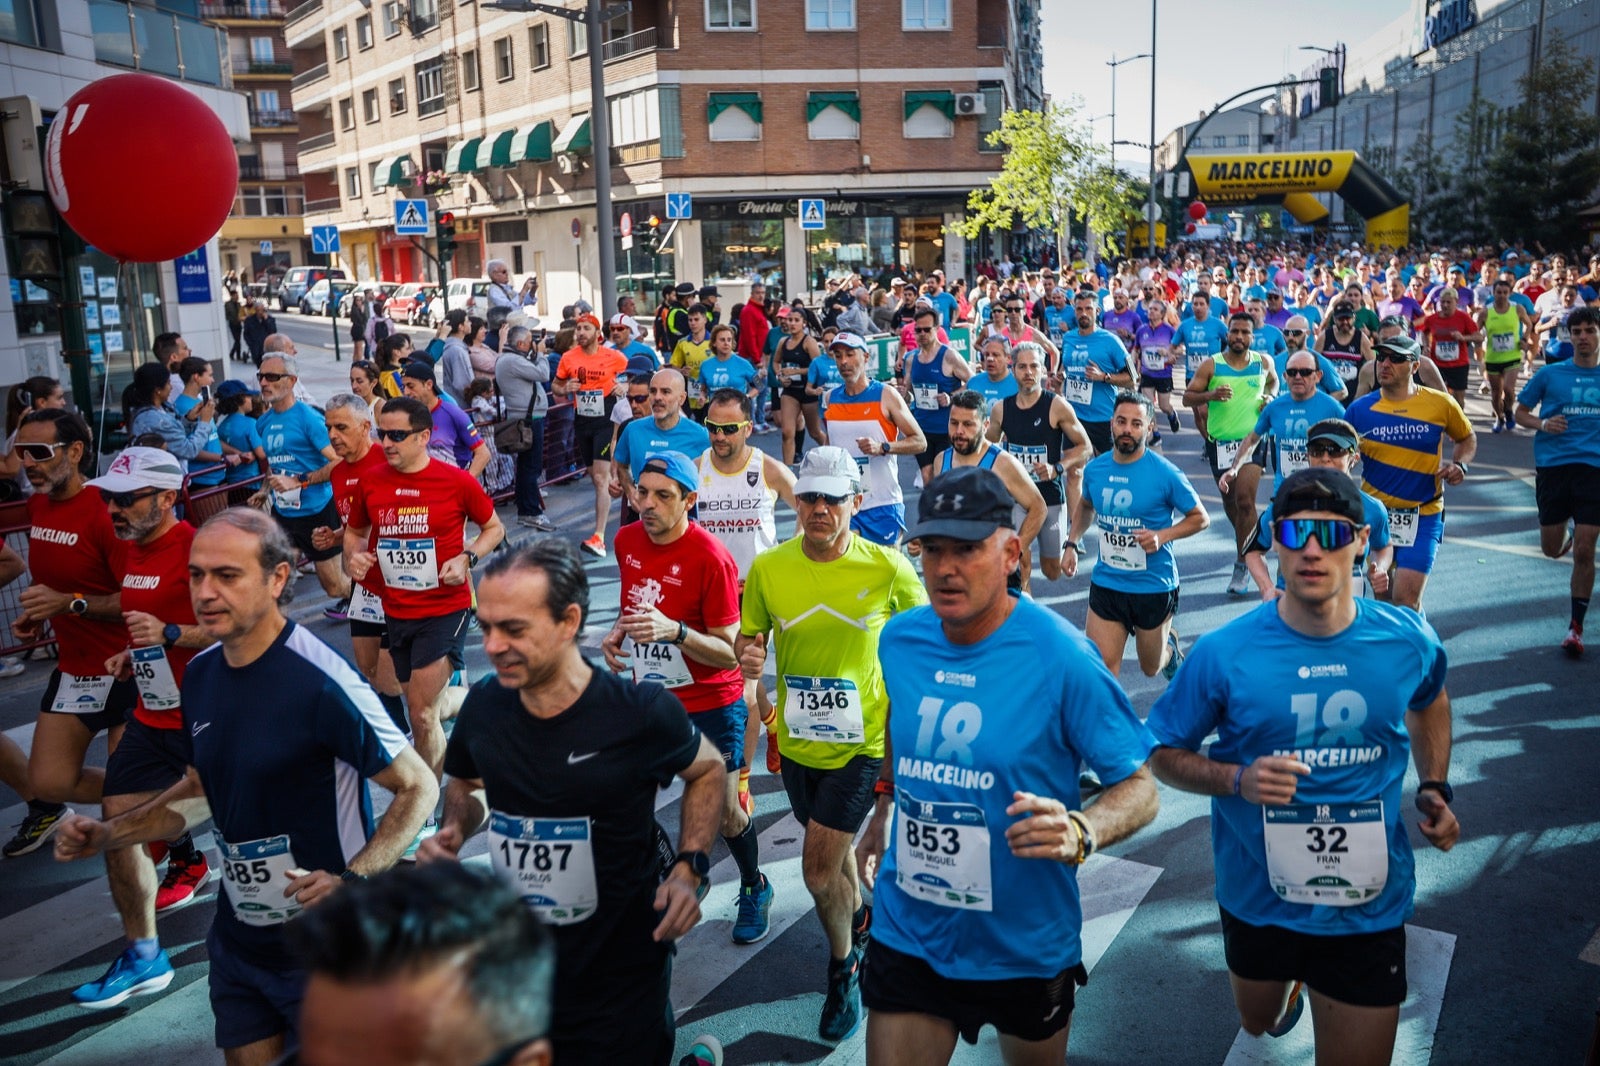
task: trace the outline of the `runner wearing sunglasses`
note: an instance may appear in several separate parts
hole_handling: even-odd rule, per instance
[[[1157,777],[1170,786],[1211,797],[1217,888],[1226,960],[1240,1021],[1248,1034],[1283,1035],[1299,1020],[1309,986],[1319,1060],[1356,1064],[1389,1063],[1407,985],[1405,920],[1412,914],[1416,880],[1404,791],[1407,761],[1414,761],[1421,782],[1413,796],[1423,837],[1440,850],[1452,848],[1459,834],[1449,777],[1451,718],[1443,644],[1420,616],[1388,604],[1355,598],[1351,574],[1369,539],[1365,505],[1355,481],[1333,469],[1310,469],[1287,478],[1273,499],[1273,534],[1286,587],[1283,596],[1198,639],[1174,682],[1155,704],[1146,723],[1160,744],[1149,760]]]

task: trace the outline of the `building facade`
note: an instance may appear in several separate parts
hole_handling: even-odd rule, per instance
[[[230,338],[222,316],[217,243],[214,239],[183,261],[125,266],[91,247],[75,253],[66,239],[59,280],[48,286],[16,276],[27,271],[14,260],[21,243],[10,239],[0,269],[0,384],[16,383],[36,374],[58,378],[67,386],[71,402],[91,417],[105,405],[113,409],[135,366],[149,359],[149,343],[164,330],[182,332],[196,353],[224,363]],[[113,0],[33,0],[4,8],[12,17],[0,19],[0,176],[3,180],[7,237],[16,237],[17,205],[31,198],[36,205],[45,190],[41,149],[47,127],[72,94],[91,82],[134,69],[179,80],[217,114],[235,142],[248,141],[249,129],[244,99],[229,88],[226,42],[222,31],[201,21],[197,7],[178,2],[157,6]],[[68,350],[64,337],[83,338]]]
[[[476,276],[490,257],[540,277],[545,310],[580,297],[607,307],[611,296],[596,292],[599,240],[615,241],[620,288],[644,294],[671,279],[710,280],[737,294],[754,277],[791,294],[830,274],[897,266],[965,273],[968,250],[946,227],[962,214],[967,193],[997,173],[1002,157],[984,142],[1004,108],[1042,105],[1039,0],[637,0],[607,25],[601,42],[612,149],[613,218],[597,232],[594,205],[589,47],[582,24],[546,14],[507,13],[453,0],[309,0],[289,13],[285,35],[295,61],[293,84],[309,224],[333,224],[341,230],[342,264],[353,277],[400,281],[432,279],[433,266],[419,243],[393,233],[395,199],[420,196],[455,214],[458,243],[451,276]],[[821,229],[801,229],[799,199],[824,200]],[[690,218],[668,223],[667,195],[690,195]],[[644,230],[651,215],[663,220],[659,253],[650,253]],[[634,225],[632,239],[621,234],[624,214]]]

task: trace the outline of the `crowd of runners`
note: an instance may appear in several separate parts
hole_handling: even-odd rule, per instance
[[[0,553],[0,579],[22,580],[16,638],[53,634],[58,654],[27,752],[5,739],[0,776],[29,806],[5,856],[102,857],[127,943],[72,1001],[99,1010],[163,991],[175,977],[158,923],[221,874],[207,953],[216,1042],[230,1064],[413,1062],[425,1028],[459,1063],[668,1063],[674,1051],[671,970],[697,964],[673,944],[698,923],[719,837],[739,874],[734,944],[766,938],[775,888],[762,870],[751,767],[781,776],[828,957],[816,959],[820,1040],[837,1043],[865,1024],[868,1062],[924,1066],[994,1025],[1007,1063],[1062,1062],[1084,969],[1077,867],[1152,822],[1164,787],[1209,796],[1222,950],[1243,1029],[1281,1036],[1311,1007],[1319,1062],[1388,1063],[1407,990],[1404,927],[1417,889],[1408,822],[1440,850],[1456,843],[1446,651],[1425,613],[1451,493],[1468,480],[1481,432],[1526,438],[1543,554],[1574,559],[1561,649],[1581,658],[1600,516],[1600,256],[1583,267],[1513,249],[1388,255],[1369,249],[1223,248],[946,284],[944,277],[844,279],[815,307],[754,298],[722,317],[712,289],[678,285],[651,321],[575,308],[554,353],[514,307],[497,338],[500,405],[476,420],[463,382],[399,339],[318,409],[302,398],[292,341],[270,344],[252,379],[220,384],[170,341],[129,406],[130,445],[98,467],[91,429],[45,378],[28,382],[7,460],[29,485],[27,550]],[[595,509],[569,530],[532,508],[516,426],[566,401]],[[1209,632],[1178,624],[1184,541],[1218,523],[1235,546],[1227,595],[1261,601]],[[282,609],[303,566],[350,630],[349,659]],[[191,523],[184,490],[210,474],[260,482],[251,502]],[[841,325],[875,279],[891,294],[893,347]],[[509,532],[484,484],[502,445],[516,468],[518,517]],[[1140,673],[1168,683],[1145,717],[1135,713],[1120,676],[1130,639]],[[1087,613],[1069,619],[1032,596],[1072,581],[1088,584]],[[656,823],[658,790],[682,786],[676,838]],[[464,848],[484,833],[492,878],[457,869]],[[1203,465],[1165,456],[1162,443],[1194,432]],[[492,673],[463,678],[468,642],[480,642]],[[714,1033],[695,1041],[689,1061],[721,1061]],[[100,733],[111,747],[103,769],[86,758]],[[1203,504],[1197,478],[1213,480],[1221,511]],[[209,857],[192,836],[209,823],[218,849]]]

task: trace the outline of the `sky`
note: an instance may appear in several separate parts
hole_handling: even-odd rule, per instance
[[[1186,0],[1158,0],[1156,142],[1177,125],[1191,121],[1235,92],[1305,70],[1318,58],[1317,53],[1298,51],[1300,44],[1332,47],[1341,40],[1352,46],[1411,8],[1411,0],[1342,0],[1335,6],[1303,0],[1227,0],[1223,4]],[[1111,59],[1150,51],[1150,3],[1140,0],[1043,0],[1044,89],[1053,99],[1064,102],[1082,96],[1086,117],[1097,118],[1111,112]],[[1150,63],[1144,59],[1117,67],[1117,140],[1149,141]],[[1148,165],[1148,153],[1140,147],[1119,146],[1116,159],[1138,173]],[[1093,122],[1097,142],[1110,141],[1110,119]]]

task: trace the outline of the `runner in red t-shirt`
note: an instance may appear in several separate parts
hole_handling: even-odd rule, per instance
[[[1438,367],[1447,389],[1460,405],[1465,403],[1469,367],[1473,360],[1473,352],[1482,335],[1474,318],[1467,312],[1460,310],[1456,290],[1447,286],[1438,293],[1438,310],[1424,319],[1418,327],[1419,336],[1427,336],[1429,355]]]
[[[620,528],[614,541],[621,579],[621,606],[617,624],[601,643],[608,666],[620,672],[631,668],[635,681],[660,683],[679,697],[695,726],[722,754],[728,773],[721,832],[740,870],[741,886],[732,937],[735,943],[752,943],[766,936],[773,890],[759,869],[758,842],[750,812],[740,805],[737,772],[745,761],[744,734],[748,710],[743,697],[743,676],[733,650],[740,617],[738,565],[722,543],[688,517],[700,483],[699,470],[690,458],[673,450],[648,455],[637,483],[635,502],[641,521]]]
[[[471,568],[504,539],[505,530],[491,500],[476,479],[462,469],[428,456],[433,421],[429,410],[415,398],[403,397],[386,401],[379,417],[379,435],[388,466],[361,479],[352,498],[343,537],[344,567],[351,579],[365,584],[375,571],[383,581],[379,588],[396,676],[402,686],[416,749],[438,778],[446,746],[437,703],[453,672],[464,665],[464,642],[472,605]],[[468,519],[480,528],[476,539],[466,544],[464,528]],[[430,835],[435,825],[431,818],[422,835]]]
[[[582,549],[601,558],[606,554],[604,535],[610,505],[609,486],[611,470],[610,446],[613,430],[610,416],[617,400],[626,395],[626,383],[618,384],[618,377],[626,372],[627,360],[619,351],[599,344],[601,326],[598,318],[591,313],[577,317],[574,329],[575,346],[561,356],[551,389],[556,396],[573,398],[575,440],[579,461],[587,467],[595,495],[595,526],[593,535],[581,544]]]
[[[185,778],[188,764],[180,701],[183,671],[190,658],[212,642],[197,625],[189,590],[188,561],[195,528],[176,519],[174,508],[184,483],[183,463],[162,449],[130,446],[115,458],[104,475],[86,483],[106,504],[115,536],[128,544],[120,601],[128,644],[102,664],[106,673],[133,680],[139,697],[118,744],[107,759],[102,815],[107,820],[138,807]],[[174,970],[156,935],[155,915],[188,904],[211,875],[206,861],[187,833],[169,846],[167,877],[157,886],[149,852],[141,846],[106,851],[107,873],[129,943],[103,977],[78,987],[72,996],[79,1005],[99,1009],[116,1006],[132,995],[150,994],[168,986]]]
[[[362,480],[389,468],[383,451],[372,444],[372,408],[358,396],[344,392],[329,399],[324,416],[331,447],[340,460],[329,473],[334,505],[342,524],[348,524],[353,501]],[[385,644],[387,632],[381,598],[382,582],[380,571],[370,570],[364,582],[351,581],[351,595],[346,608],[354,660],[403,734],[410,731],[391,654]],[[342,545],[343,525],[337,529],[322,526],[311,530],[312,545],[320,549]],[[333,618],[332,607],[323,613]]]
[[[83,765],[87,746],[102,731],[108,731],[108,745],[115,747],[137,695],[131,680],[119,682],[106,671],[106,662],[127,647],[127,633],[122,623],[120,585],[127,545],[115,537],[105,505],[94,491],[85,491],[79,463],[91,447],[90,430],[80,415],[63,409],[31,413],[16,431],[15,450],[34,493],[26,502],[30,523],[28,557],[30,584],[18,596],[22,614],[11,626],[14,635],[27,642],[41,638],[48,623],[58,646],[58,662],[45,689],[31,747],[27,777],[32,789],[28,813],[15,839],[4,847],[7,858],[25,854],[43,845],[64,815],[66,803],[99,804],[103,792],[104,771]]]

